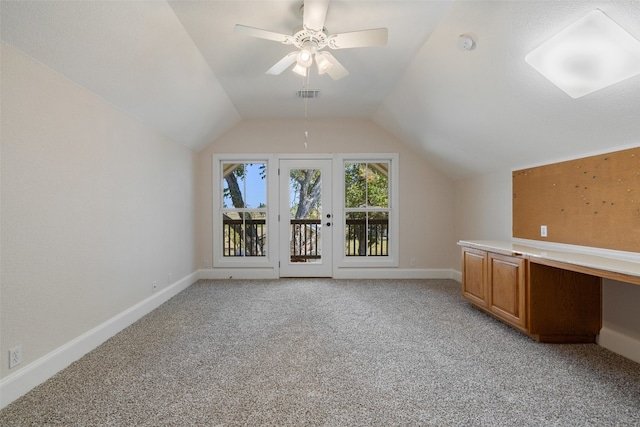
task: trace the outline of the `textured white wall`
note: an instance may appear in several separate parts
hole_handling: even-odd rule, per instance
[[[476,176],[456,182],[455,187],[455,240],[467,239],[483,240],[510,240],[512,235],[512,207],[511,174],[509,170],[496,173]]]
[[[140,121],[20,53],[3,43],[1,77],[2,93],[1,142],[1,238],[2,258],[1,263],[0,374],[3,378],[17,369],[8,370],[8,349],[21,344],[24,358],[21,368],[150,296],[152,280],[161,287],[179,279],[194,271],[194,204],[195,154],[145,126]]]
[[[630,338],[640,342],[640,317],[638,314],[638,307],[640,307],[640,286],[632,284],[611,280],[604,280],[603,287],[603,326],[611,329],[627,336]],[[635,360],[640,361],[640,354],[638,354]]]
[[[306,129],[302,120],[245,120],[221,137],[198,155],[198,234],[197,259],[199,267],[204,267],[204,260],[212,261],[212,209],[214,205],[212,198],[212,153],[365,153],[399,153],[400,175],[400,268],[410,268],[410,259],[415,258],[417,268],[434,268],[439,269],[452,268],[458,265],[453,230],[453,183],[431,167],[419,156],[374,123],[367,120],[327,120],[309,121]],[[304,148],[304,129],[310,130],[308,148]]]

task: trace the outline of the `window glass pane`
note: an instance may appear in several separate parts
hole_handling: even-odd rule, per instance
[[[259,208],[266,207],[266,163],[222,163],[223,175],[223,208]]]
[[[241,163],[222,163],[223,177],[223,208],[245,208],[245,203],[244,191],[245,187],[245,165]]]
[[[244,240],[245,256],[266,256],[266,240],[267,234],[266,213],[262,212],[244,212]]]
[[[388,207],[389,203],[388,198],[389,194],[388,187],[388,176],[389,166],[385,161],[384,163],[371,163],[367,165],[366,173],[367,191],[367,205],[371,207]]]
[[[366,256],[366,212],[349,212],[345,214],[345,256]]]
[[[243,226],[242,228],[243,221],[239,214],[235,212],[229,212],[223,215],[223,256],[227,257],[232,256],[240,256],[243,252]]]
[[[345,207],[349,208],[360,207],[366,207],[366,182],[365,177],[367,168],[366,163],[345,163]]]
[[[223,216],[223,256],[227,257],[250,256],[266,256],[267,240],[266,212],[226,212]]]
[[[248,208],[261,208],[266,207],[266,165],[263,163],[244,164],[246,173],[245,178],[246,189],[243,194],[246,194],[245,205]]]
[[[367,237],[367,255],[372,256],[388,256],[388,237],[389,212],[369,212],[367,226],[368,224]]]

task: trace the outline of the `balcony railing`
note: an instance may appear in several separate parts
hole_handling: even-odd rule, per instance
[[[345,256],[388,256],[388,219],[369,219],[367,224],[364,219],[347,219],[345,233]]]
[[[223,218],[223,257],[248,256],[266,256],[266,221],[263,219],[237,219]]]
[[[321,219],[290,219],[291,228],[290,231],[290,258],[291,262],[310,262],[321,258],[320,243],[322,228]]]
[[[223,256],[227,257],[244,256],[266,256],[266,221],[262,219],[254,219],[248,220],[223,218]],[[367,224],[364,219],[347,219],[345,225],[345,256],[388,256],[388,219],[369,219]],[[290,219],[291,262],[308,262],[321,258],[320,245],[322,228],[321,219]]]

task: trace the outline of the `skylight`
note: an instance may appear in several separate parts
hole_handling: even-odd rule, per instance
[[[526,56],[525,61],[553,83],[573,98],[578,98],[593,92],[640,74],[640,42],[619,26],[599,10],[593,10],[584,17],[552,37]]]

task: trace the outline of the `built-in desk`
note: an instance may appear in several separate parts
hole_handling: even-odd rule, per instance
[[[541,342],[594,342],[602,324],[602,277],[640,285],[640,263],[626,260],[574,252],[550,250],[511,242],[491,241],[461,241],[457,244],[462,247],[462,295],[475,306]]]

